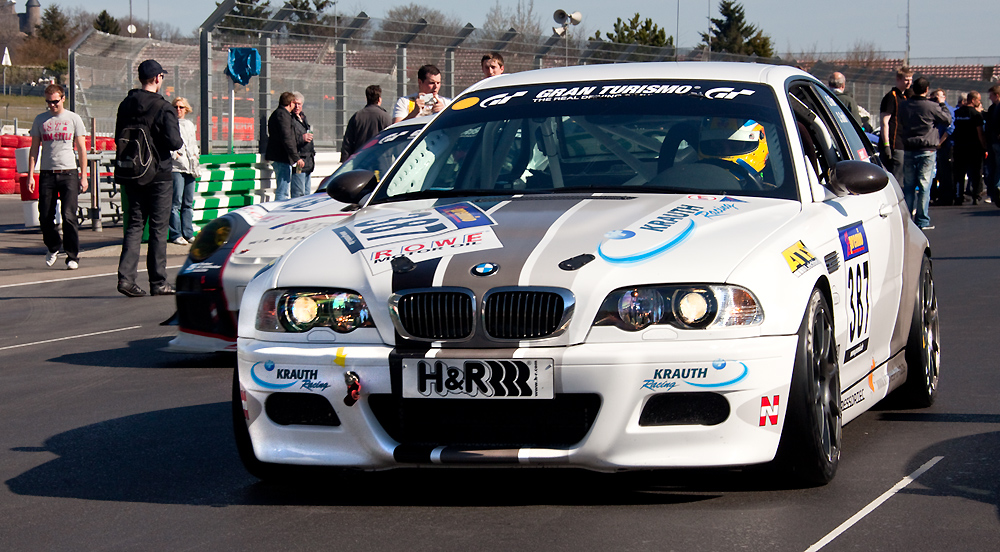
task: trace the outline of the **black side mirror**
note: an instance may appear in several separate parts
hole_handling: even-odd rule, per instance
[[[887,172],[876,164],[864,161],[847,160],[836,163],[830,182],[831,190],[838,196],[850,194],[860,195],[876,192],[885,188],[889,181],[889,176]]]
[[[350,204],[357,204],[378,182],[376,175],[371,171],[358,169],[344,172],[331,179],[326,189],[327,194],[332,198],[340,202]]]

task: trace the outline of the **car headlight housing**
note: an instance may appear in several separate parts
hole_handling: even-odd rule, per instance
[[[684,329],[698,329],[758,325],[763,322],[764,313],[756,297],[748,290],[740,286],[724,285],[672,285],[668,286],[642,286],[618,289],[606,297],[594,321],[595,326],[615,326],[626,331],[638,331],[653,325],[670,325]]]
[[[214,253],[228,241],[232,230],[232,222],[226,217],[221,217],[212,221],[202,228],[196,236],[189,251],[189,255],[194,262],[202,262]]]
[[[367,327],[374,327],[368,307],[360,294],[345,290],[324,290],[274,289],[265,293],[259,305],[255,323],[257,330],[273,332],[305,332],[317,327],[328,327],[339,333],[348,333],[358,328]]]

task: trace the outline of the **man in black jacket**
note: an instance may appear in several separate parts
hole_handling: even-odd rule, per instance
[[[914,213],[914,222],[921,228],[927,230],[934,228],[930,225],[929,210],[930,191],[936,152],[941,140],[937,125],[947,125],[951,123],[951,115],[945,104],[932,101],[927,96],[929,85],[927,79],[920,77],[912,83],[913,96],[900,106],[900,123],[902,130],[904,153],[904,197],[909,211]]]
[[[302,169],[306,163],[299,156],[292,119],[292,113],[295,97],[293,92],[283,92],[279,97],[279,107],[274,110],[268,120],[268,137],[265,152],[265,159],[271,162],[276,182],[275,200],[286,200],[290,198],[290,185],[293,165]]]
[[[159,92],[167,72],[154,60],[145,60],[138,66],[138,76],[141,87],[130,91],[118,108],[115,134],[116,142],[121,138],[123,129],[129,125],[142,124],[148,127],[155,151],[157,173],[152,182],[144,185],[133,183],[123,184],[123,190],[128,199],[126,225],[118,270],[118,292],[130,297],[139,297],[147,294],[136,282],[137,268],[143,231],[148,220],[149,228],[147,266],[151,295],[173,295],[176,291],[167,280],[166,265],[166,251],[169,218],[172,206],[173,190],[171,152],[183,148],[175,109]]]
[[[389,116],[385,109],[381,107],[381,87],[377,85],[370,85],[365,90],[367,105],[352,116],[346,128],[341,147],[341,163],[345,161],[373,137],[391,124]]]

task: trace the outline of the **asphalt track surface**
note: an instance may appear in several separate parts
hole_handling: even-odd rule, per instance
[[[941,312],[943,359],[939,401],[927,410],[900,410],[889,401],[844,427],[842,461],[835,481],[821,488],[791,488],[748,471],[681,471],[605,474],[573,470],[407,470],[343,477],[308,472],[294,487],[260,483],[242,469],[232,439],[229,403],[233,355],[176,355],[160,352],[176,329],[159,324],[174,312],[172,297],[125,298],[114,290],[120,226],[97,233],[84,229],[81,270],[66,271],[62,257],[53,269],[44,266],[40,233],[23,229],[20,204],[13,196],[0,196],[0,482],[0,550],[279,550],[314,549],[366,551],[413,550],[825,550],[997,550],[1000,537],[1000,385],[997,333],[1000,304],[1000,209],[987,205],[931,209],[935,229],[929,232]],[[168,265],[174,275],[185,252],[172,245]]]

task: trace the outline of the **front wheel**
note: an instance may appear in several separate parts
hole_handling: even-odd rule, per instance
[[[907,380],[901,390],[907,402],[915,407],[928,407],[936,400],[938,386],[940,359],[940,340],[938,307],[930,260],[926,255],[922,261],[911,326],[905,351],[907,366]]]
[[[776,460],[777,464],[802,484],[824,485],[833,479],[839,462],[841,446],[842,414],[840,404],[840,385],[839,368],[834,337],[833,319],[826,298],[820,290],[813,289],[798,333],[799,337],[785,419]]]

